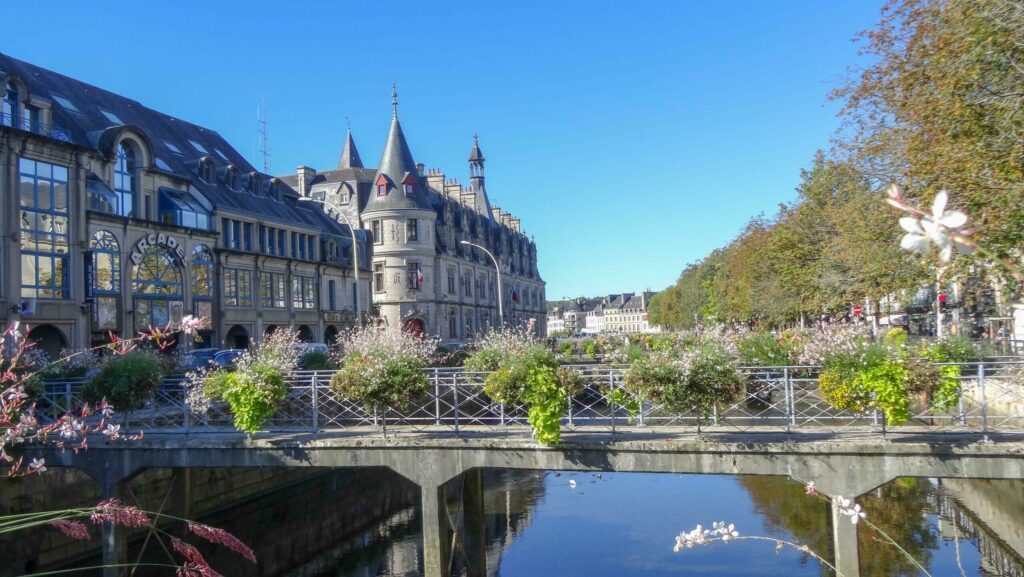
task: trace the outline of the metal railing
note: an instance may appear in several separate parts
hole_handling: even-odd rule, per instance
[[[717,406],[704,424],[714,430],[734,432],[799,431],[838,431],[867,428],[878,431],[976,433],[986,436],[992,432],[1024,431],[1024,361],[961,364],[956,398],[942,403],[922,396],[912,400],[911,420],[899,427],[887,427],[879,412],[854,412],[835,409],[820,396],[817,381],[820,368],[808,366],[752,367],[741,369],[745,377],[745,389],[734,401]],[[330,387],[331,371],[301,371],[287,375],[290,390],[264,429],[268,431],[340,431],[373,427],[391,430],[443,430],[457,434],[468,429],[504,433],[528,431],[526,406],[497,403],[484,392],[485,373],[470,372],[457,368],[431,368],[425,370],[430,382],[427,393],[404,410],[393,408],[373,410],[357,401],[340,396]],[[697,412],[672,413],[656,403],[636,397],[622,386],[626,368],[603,365],[574,365],[586,384],[568,401],[562,423],[564,431],[595,430],[614,432],[627,429],[696,427],[698,421]],[[206,413],[189,408],[185,381],[179,377],[167,379],[148,402],[132,411],[114,416],[114,421],[145,432],[196,433],[234,430],[229,409],[223,403],[214,403]],[[82,406],[84,381],[48,382],[35,407],[40,420],[55,419],[70,407]]]
[[[33,133],[39,135],[49,137],[65,142],[71,142],[70,132],[65,129],[55,125],[42,123],[34,120],[12,115],[8,113],[0,113],[0,126],[4,126]]]

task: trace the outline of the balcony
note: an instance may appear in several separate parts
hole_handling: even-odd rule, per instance
[[[50,138],[64,142],[72,142],[70,132],[56,125],[44,124],[34,120],[19,117],[6,113],[0,113],[0,126],[4,126]]]

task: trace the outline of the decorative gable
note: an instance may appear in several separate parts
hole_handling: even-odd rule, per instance
[[[377,196],[386,196],[389,191],[389,187],[390,183],[386,176],[382,174],[378,178],[375,183],[376,188],[377,192]]]

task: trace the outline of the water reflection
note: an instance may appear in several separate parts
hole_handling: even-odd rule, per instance
[[[780,477],[548,472],[493,470],[482,472],[483,498],[469,503],[465,477],[447,483],[445,515],[452,527],[451,575],[521,577],[545,575],[598,577],[628,575],[829,575],[812,556],[789,547],[776,552],[771,542],[744,541],[672,552],[674,536],[681,531],[721,520],[736,524],[742,534],[766,536],[803,544],[831,560],[834,541],[828,503],[805,494],[802,484]],[[153,469],[136,476],[128,483],[126,500],[137,499],[146,508],[184,516],[231,531],[253,547],[260,562],[254,567],[223,548],[198,545],[216,569],[229,576],[319,576],[394,577],[424,574],[419,488],[386,469],[333,470],[271,469]],[[1024,481],[903,478],[858,497],[869,518],[934,575],[1024,577]],[[51,529],[0,538],[0,576],[99,564],[99,542],[70,542]],[[97,495],[89,479],[70,470],[55,471],[33,481],[34,485],[0,484],[0,513],[96,503]],[[891,577],[919,574],[917,567],[865,524],[858,527],[860,576]],[[137,532],[127,541],[127,560],[158,563],[169,562],[164,543]],[[167,575],[167,570],[139,569],[134,575]],[[177,535],[181,528],[170,522],[162,528]]]

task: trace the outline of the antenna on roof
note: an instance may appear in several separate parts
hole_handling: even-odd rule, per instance
[[[262,155],[263,165],[263,172],[266,174],[271,174],[270,152],[267,127],[268,123],[266,116],[266,108],[265,99],[261,98],[257,111],[257,118],[259,126],[258,131],[258,152]]]

